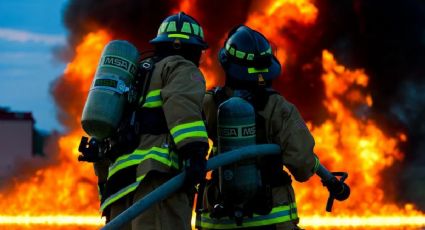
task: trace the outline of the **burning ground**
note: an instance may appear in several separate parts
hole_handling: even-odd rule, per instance
[[[265,34],[274,45],[276,54],[282,63],[283,73],[274,86],[290,101],[298,107],[309,126],[316,140],[316,151],[324,165],[333,170],[348,172],[352,195],[345,203],[335,203],[333,216],[422,215],[419,210],[425,210],[425,162],[423,141],[425,128],[421,119],[424,112],[425,97],[424,93],[425,59],[425,4],[416,0],[396,1],[327,0],[323,1],[293,0],[273,1],[249,1],[245,0],[225,1],[139,1],[135,0],[117,1],[71,0],[63,16],[69,31],[69,45],[71,52],[65,72],[52,86],[52,93],[58,107],[58,115],[62,123],[68,127],[68,132],[62,136],[58,142],[60,156],[57,164],[37,171],[33,178],[15,184],[0,194],[0,207],[10,207],[2,211],[1,215],[97,215],[98,204],[95,177],[90,165],[76,162],[77,150],[80,136],[84,134],[80,127],[80,116],[91,81],[103,46],[112,39],[125,39],[137,45],[141,51],[150,50],[148,40],[154,37],[159,23],[168,15],[182,10],[196,18],[204,28],[207,41],[211,47],[202,66],[209,87],[223,82],[223,77],[216,60],[216,55],[229,30],[235,25],[244,23]],[[301,218],[318,214],[323,216],[327,193],[317,178],[313,178],[309,183],[295,185]]]

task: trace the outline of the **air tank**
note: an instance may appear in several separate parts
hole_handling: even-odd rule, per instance
[[[84,130],[90,136],[100,140],[112,135],[116,130],[122,117],[125,106],[128,104],[128,93],[137,73],[137,65],[139,58],[139,53],[136,47],[127,41],[123,40],[113,40],[105,46],[100,59],[83,111],[82,116],[81,123]]]
[[[219,105],[217,118],[218,138],[218,154],[246,146],[256,144],[255,110],[252,105],[242,98],[236,97],[232,97]],[[220,191],[224,198],[224,203],[231,204],[236,208],[242,209],[247,202],[254,197],[258,189],[261,185],[261,177],[260,172],[257,167],[255,159],[248,159],[231,165],[225,166],[219,168],[219,177]]]

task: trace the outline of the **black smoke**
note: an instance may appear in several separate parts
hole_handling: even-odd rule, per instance
[[[425,197],[422,193],[425,189],[425,126],[423,120],[425,116],[425,2],[420,0],[318,0],[314,2],[319,11],[316,24],[309,27],[302,27],[295,22],[279,32],[293,44],[296,53],[293,60],[288,60],[283,69],[284,73],[276,86],[288,99],[298,106],[304,117],[317,123],[326,116],[326,111],[322,104],[324,93],[320,78],[322,49],[328,49],[333,53],[338,61],[349,68],[363,68],[369,76],[370,82],[369,87],[374,103],[370,113],[387,132],[406,131],[409,143],[402,147],[406,155],[403,165],[397,165],[400,169],[398,178],[390,177],[388,184],[393,184],[391,191],[398,191],[399,200],[415,202],[425,211]],[[116,39],[125,39],[135,44],[141,49],[149,49],[148,41],[154,37],[161,21],[179,6],[180,0],[106,0],[102,1],[90,0],[70,0],[64,14],[64,22],[69,31],[69,41],[71,46],[78,44],[86,33],[105,28]],[[231,1],[227,0],[207,1],[191,1],[194,16],[204,28],[206,39],[211,48],[208,55],[213,55],[216,61],[216,54],[230,28],[245,21],[252,10],[254,1],[242,0]],[[216,62],[212,68],[219,68]]]

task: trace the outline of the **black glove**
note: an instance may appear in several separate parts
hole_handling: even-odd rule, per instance
[[[91,138],[89,142],[87,137],[83,136],[80,142],[79,148],[78,149],[82,154],[78,156],[78,160],[80,161],[93,162],[97,162],[103,159],[105,154],[111,146],[105,141],[100,141],[94,138]]]
[[[189,190],[187,191],[193,190],[194,187],[203,180],[205,179],[206,169],[206,161],[207,163],[206,157],[208,150],[208,143],[200,142],[192,142],[181,147],[178,151],[184,162],[186,173],[186,175],[184,183],[183,188]]]

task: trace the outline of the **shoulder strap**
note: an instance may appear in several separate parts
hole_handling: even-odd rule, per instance
[[[135,81],[136,89],[138,92],[138,99],[141,99],[138,104],[141,105],[145,104],[146,99],[146,95],[147,95],[151,80],[155,62],[154,62],[153,58],[149,58],[142,60],[139,64],[139,72]]]

